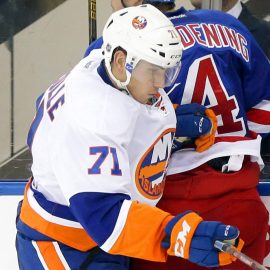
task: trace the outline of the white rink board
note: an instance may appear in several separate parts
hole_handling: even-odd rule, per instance
[[[15,245],[15,241],[16,231],[15,222],[17,207],[18,202],[24,197],[22,196],[0,196],[0,269],[11,270],[15,270],[19,269],[17,261]]]

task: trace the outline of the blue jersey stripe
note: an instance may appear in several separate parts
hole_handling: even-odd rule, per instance
[[[78,220],[93,240],[100,246],[107,240],[113,231],[121,208],[124,200],[130,200],[130,197],[128,195],[116,193],[114,194],[103,193],[93,192],[86,192],[77,194],[70,198],[70,205],[71,209]]]
[[[34,197],[38,204],[45,210],[49,213],[57,217],[77,222],[77,220],[72,213],[69,207],[47,200],[44,195],[31,187],[31,189],[34,193]]]

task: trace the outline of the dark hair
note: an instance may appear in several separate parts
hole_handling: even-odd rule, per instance
[[[118,46],[119,47],[116,47],[113,51],[111,58],[111,64],[114,58],[114,56],[117,51],[122,51],[126,56],[127,54],[126,49],[125,51],[122,47]]]

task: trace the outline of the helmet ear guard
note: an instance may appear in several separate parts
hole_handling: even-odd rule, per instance
[[[112,14],[105,26],[103,33],[103,38],[104,42],[102,47],[104,54],[105,64],[109,74],[119,88],[126,88],[130,80],[132,72],[140,60],[143,60],[165,69],[179,66],[182,54],[182,46],[180,37],[173,25],[167,17],[154,7],[150,5],[141,5],[141,6],[126,8]],[[126,51],[126,73],[127,79],[124,83],[116,79],[111,70],[111,63],[116,48],[119,47],[125,51]]]
[[[126,78],[127,77],[126,81],[123,82],[117,79],[112,72],[111,68],[111,64],[113,61],[113,60],[115,53],[116,52],[120,50],[124,52],[126,55],[127,56],[127,52],[121,47],[119,46],[114,48],[113,50],[112,49],[112,46],[109,44],[108,43],[105,49],[110,54],[111,54],[111,59],[110,57],[106,57],[104,58],[105,62],[105,65],[110,76],[116,84],[119,89],[124,89],[128,91],[127,86],[131,78],[131,73],[133,69],[133,68],[130,67],[127,62],[127,57],[126,59],[125,69],[126,69]],[[105,56],[105,52],[103,50],[104,54]],[[127,71],[131,71],[129,72],[127,72]]]

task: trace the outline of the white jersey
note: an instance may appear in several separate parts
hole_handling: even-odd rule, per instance
[[[217,139],[213,146],[211,146],[208,150],[201,152],[197,152],[192,148],[181,149],[173,154],[170,160],[167,175],[171,175],[180,173],[188,171],[198,167],[212,159],[224,156],[231,156],[229,163],[227,164],[228,168],[237,171],[241,169],[243,161],[245,155],[250,156],[250,161],[258,163],[261,169],[263,168],[264,164],[260,154],[261,135],[254,135],[254,138],[239,137],[239,139],[234,141],[228,141],[228,138],[224,137],[225,141],[221,140],[224,138]]]
[[[81,250],[86,250],[97,244],[107,252],[125,254],[131,256],[140,257],[137,253],[128,244],[134,233],[148,241],[146,236],[149,231],[154,230],[149,237],[153,237],[155,232],[161,233],[161,223],[168,218],[169,214],[146,205],[155,206],[162,195],[165,175],[175,129],[176,119],[173,106],[164,91],[160,89],[160,102],[156,105],[145,105],[138,102],[130,96],[113,87],[97,52],[92,54],[80,62],[70,73],[65,75],[47,90],[39,101],[37,114],[30,130],[28,140],[33,156],[33,181],[27,186],[21,217],[22,221],[32,228],[52,238]],[[160,247],[155,247],[149,254],[145,253],[141,256],[148,259],[163,260],[166,256]],[[131,230],[133,216],[145,225],[145,230],[138,232]],[[66,226],[71,230],[71,234],[65,231]],[[40,218],[42,225],[34,223]],[[87,233],[91,238],[87,239],[83,233]],[[25,214],[31,212],[36,218]],[[152,224],[156,219],[157,225]],[[75,234],[80,230],[81,235]]]

